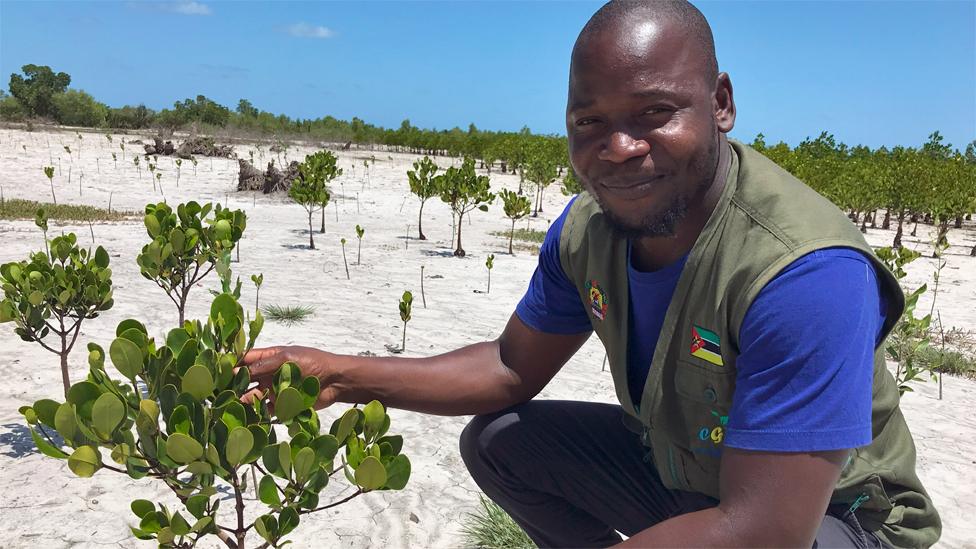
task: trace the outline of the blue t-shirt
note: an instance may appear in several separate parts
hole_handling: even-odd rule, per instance
[[[739,334],[740,352],[736,362],[736,385],[723,444],[746,450],[800,452],[855,448],[872,442],[871,409],[874,352],[885,318],[885,304],[872,263],[859,252],[848,248],[828,248],[803,256],[784,269],[762,289],[747,312]],[[572,200],[549,230],[540,251],[538,266],[515,313],[527,325],[542,332],[563,334],[584,333],[593,329],[579,294],[562,269],[559,257],[559,236]],[[687,257],[653,273],[634,270],[628,252],[629,303],[631,336],[628,351],[628,378],[635,402],[639,401],[666,312]]]

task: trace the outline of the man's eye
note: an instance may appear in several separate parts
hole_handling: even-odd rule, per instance
[[[585,118],[577,121],[576,124],[578,126],[583,126],[590,125],[596,122],[596,120],[591,118]]]

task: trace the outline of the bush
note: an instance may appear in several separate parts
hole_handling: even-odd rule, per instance
[[[22,121],[26,116],[26,111],[18,100],[2,91],[0,91],[0,120],[17,122],[18,121]]]
[[[63,93],[55,94],[52,99],[54,106],[56,119],[60,124],[72,126],[95,127],[104,126],[106,122],[108,113],[108,107],[97,101],[89,94],[81,90],[69,90]]]
[[[137,129],[146,128],[153,124],[155,113],[143,105],[140,105],[135,107],[126,105],[120,108],[109,108],[107,118],[107,126],[112,128],[129,129]]]

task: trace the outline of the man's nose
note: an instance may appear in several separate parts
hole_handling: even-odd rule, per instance
[[[650,151],[650,145],[646,140],[637,138],[624,131],[616,131],[611,134],[606,143],[601,149],[598,155],[598,159],[618,163],[622,163],[632,158],[646,156]]]

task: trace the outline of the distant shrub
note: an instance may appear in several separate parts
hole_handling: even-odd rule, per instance
[[[97,101],[89,94],[80,90],[67,90],[66,92],[55,94],[52,98],[55,110],[55,117],[60,124],[74,126],[97,127],[105,125],[108,113],[108,107]]]
[[[26,111],[18,100],[2,91],[0,91],[0,120],[17,122],[23,120],[26,116]]]
[[[107,126],[114,128],[129,129],[140,129],[149,127],[154,122],[155,112],[143,105],[133,106],[126,106],[119,108],[109,108],[107,116]]]

